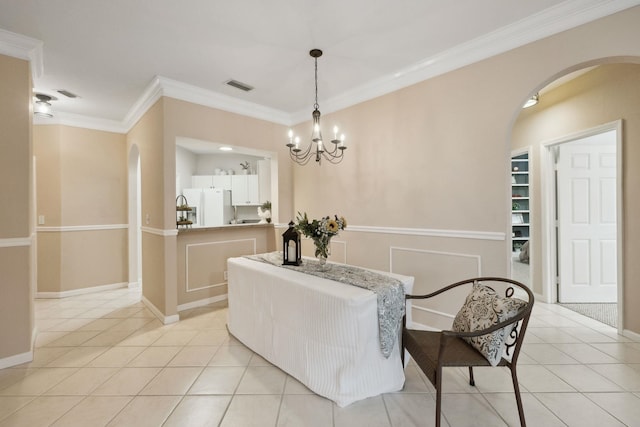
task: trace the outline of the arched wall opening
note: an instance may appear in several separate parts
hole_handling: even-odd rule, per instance
[[[630,157],[637,158],[637,145],[640,123],[640,98],[634,95],[640,82],[640,57],[611,57],[582,63],[565,69],[554,74],[534,88],[522,99],[522,103],[534,94],[540,92],[540,100],[538,105],[527,110],[517,109],[509,128],[509,152],[528,150],[531,154],[531,239],[531,280],[535,292],[546,302],[556,302],[557,292],[554,288],[557,271],[553,271],[555,258],[553,252],[553,234],[549,233],[549,203],[544,200],[549,195],[550,175],[549,147],[593,130],[620,123],[619,139],[620,143],[617,165],[619,171],[618,188],[617,234],[618,282],[618,331],[628,330],[630,304],[639,297],[627,284],[630,277],[637,277],[630,255],[632,251],[627,227],[634,228],[632,214],[633,206],[638,206],[639,198],[629,188],[628,181],[637,175]],[[508,199],[511,212],[511,192]]]

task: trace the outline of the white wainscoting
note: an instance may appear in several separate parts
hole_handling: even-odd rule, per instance
[[[411,275],[415,278],[413,294],[426,294],[437,290],[455,281],[470,277],[477,277],[482,275],[481,255],[392,246],[389,249],[389,263],[391,272],[400,274]],[[420,300],[412,300],[412,314],[413,324],[427,329],[432,328],[440,329],[449,327],[461,304],[459,300],[449,305],[445,302],[441,308],[438,300],[438,305]],[[437,266],[439,271],[456,272],[450,277],[428,277],[429,271],[436,271],[430,266]]]
[[[190,264],[190,252],[191,254],[191,258],[196,258],[196,251],[208,248],[216,248],[215,251],[219,253],[236,253],[231,248],[232,246],[236,246],[240,243],[246,243],[248,248],[252,254],[256,254],[257,248],[257,238],[252,238],[248,239],[241,239],[221,241],[189,244],[185,245],[185,290],[187,293],[215,287],[221,287],[226,285],[226,277],[220,283],[213,283],[205,284],[195,287],[190,287],[190,282],[189,273],[192,268],[202,269],[202,263],[194,261],[195,266]],[[226,264],[222,269],[226,272]],[[215,274],[216,272],[213,271],[209,273]],[[230,248],[225,251],[225,247]],[[212,259],[220,258],[218,257],[213,257]]]

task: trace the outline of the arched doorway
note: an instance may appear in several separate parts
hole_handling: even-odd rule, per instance
[[[532,155],[530,164],[532,171],[532,207],[531,266],[532,282],[540,284],[544,302],[557,303],[557,280],[561,267],[556,249],[557,233],[555,194],[555,169],[550,147],[621,120],[633,120],[634,112],[640,108],[640,100],[629,95],[639,82],[640,65],[632,63],[614,63],[601,59],[600,65],[585,64],[577,74],[574,67],[565,79],[559,81],[541,85],[531,93],[541,92],[538,106],[519,112],[511,131],[512,150],[529,148]],[[623,214],[622,204],[625,200],[622,179],[625,173],[619,173],[618,187],[617,222],[616,266],[618,294],[617,306],[618,310],[617,327],[619,332],[623,331],[623,302],[624,277]],[[622,172],[622,154],[625,144],[621,141],[618,156],[618,170]]]

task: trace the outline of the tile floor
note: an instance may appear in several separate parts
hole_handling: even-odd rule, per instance
[[[364,400],[342,408],[312,393],[301,384],[229,336],[225,327],[226,311],[224,303],[182,312],[179,324],[163,325],[141,304],[139,292],[123,289],[56,300],[37,300],[36,307],[38,334],[34,362],[0,371],[0,427],[77,426],[297,426],[367,426],[434,426],[434,389],[412,363],[406,368],[407,380],[404,390]],[[614,329],[555,305],[536,303],[518,369],[528,426],[640,426],[640,343],[617,335]],[[476,387],[468,386],[464,369],[448,369],[444,379],[443,413],[445,426],[519,426],[508,369],[500,368],[477,369]]]

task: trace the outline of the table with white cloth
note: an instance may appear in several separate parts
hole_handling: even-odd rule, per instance
[[[267,263],[242,257],[228,259],[228,326],[230,333],[249,348],[305,385],[312,391],[334,401],[341,407],[365,398],[402,389],[405,379],[398,343],[387,359],[381,351],[378,322],[377,295],[369,290]],[[406,293],[411,293],[414,278],[385,272],[378,273],[401,282]],[[410,305],[406,314],[410,316]]]

